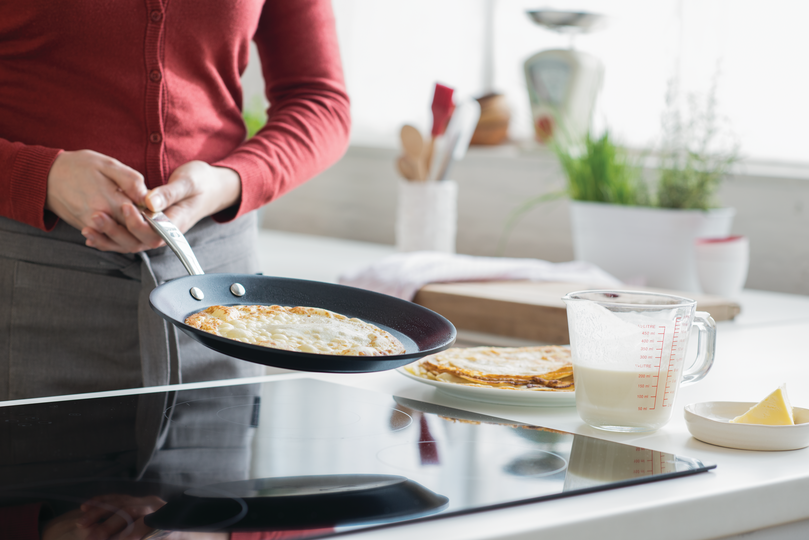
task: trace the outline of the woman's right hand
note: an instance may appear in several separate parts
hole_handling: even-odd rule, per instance
[[[144,518],[165,505],[165,501],[156,496],[135,497],[126,495],[112,494],[95,497],[87,501],[79,508],[50,520],[45,524],[41,533],[41,540],[140,540],[155,530],[145,525]],[[186,532],[176,531],[158,538],[169,540],[230,540],[230,532]]]
[[[126,227],[127,218],[138,214],[135,204],[141,204],[148,191],[143,176],[138,172],[115,159],[91,150],[64,151],[56,157],[49,173],[45,207],[67,223],[80,231],[105,229],[106,236],[116,247],[115,252],[136,252],[154,248],[159,244],[151,234],[141,238]],[[111,225],[110,220],[117,222]]]

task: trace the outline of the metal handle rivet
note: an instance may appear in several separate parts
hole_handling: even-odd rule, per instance
[[[244,287],[239,283],[235,283],[231,285],[230,289],[231,293],[235,296],[240,297],[244,295],[246,291]]]
[[[193,298],[200,301],[204,299],[204,294],[202,290],[200,288],[196,287],[192,287],[189,292]]]

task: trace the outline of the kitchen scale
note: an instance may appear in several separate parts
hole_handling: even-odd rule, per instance
[[[603,78],[603,65],[598,58],[573,48],[573,36],[596,29],[603,23],[604,17],[595,13],[549,10],[536,10],[527,12],[533,22],[548,29],[571,35],[571,46],[567,49],[551,49],[536,53],[523,63],[536,139],[543,143],[549,142],[552,137],[557,136],[569,141],[580,141],[589,130],[593,109]]]
[[[45,503],[57,516],[76,508],[91,497],[112,494],[134,498],[157,496],[167,503],[145,518],[148,525],[158,530],[211,531],[294,531],[306,538],[324,537],[351,530],[388,527],[414,520],[430,520],[700,473],[715,467],[691,458],[592,438],[317,380],[304,378],[218,386],[182,385],[170,392],[147,389],[110,397],[70,399],[0,407],[0,507]],[[25,511],[10,512],[24,520]]]

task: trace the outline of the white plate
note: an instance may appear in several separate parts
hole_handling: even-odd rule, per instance
[[[511,405],[543,407],[562,407],[575,406],[575,392],[570,392],[515,390],[469,386],[427,379],[413,375],[403,367],[397,369],[398,372],[415,381],[432,386],[444,393],[460,398],[491,403]]]
[[[774,451],[799,449],[809,446],[809,409],[793,408],[793,413],[796,424],[791,426],[772,426],[753,424],[740,424],[730,423],[729,420],[744,413],[757,403],[742,402],[704,402],[687,405],[683,411],[688,429],[695,438],[707,443],[725,447],[747,450],[757,450]]]

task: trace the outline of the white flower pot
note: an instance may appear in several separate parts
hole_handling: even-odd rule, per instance
[[[627,284],[656,287],[688,292],[700,292],[695,255],[695,239],[700,238],[716,238],[730,236],[735,209],[725,208],[707,210],[683,210],[627,206],[592,202],[570,201],[571,225],[575,258],[595,264]]]

